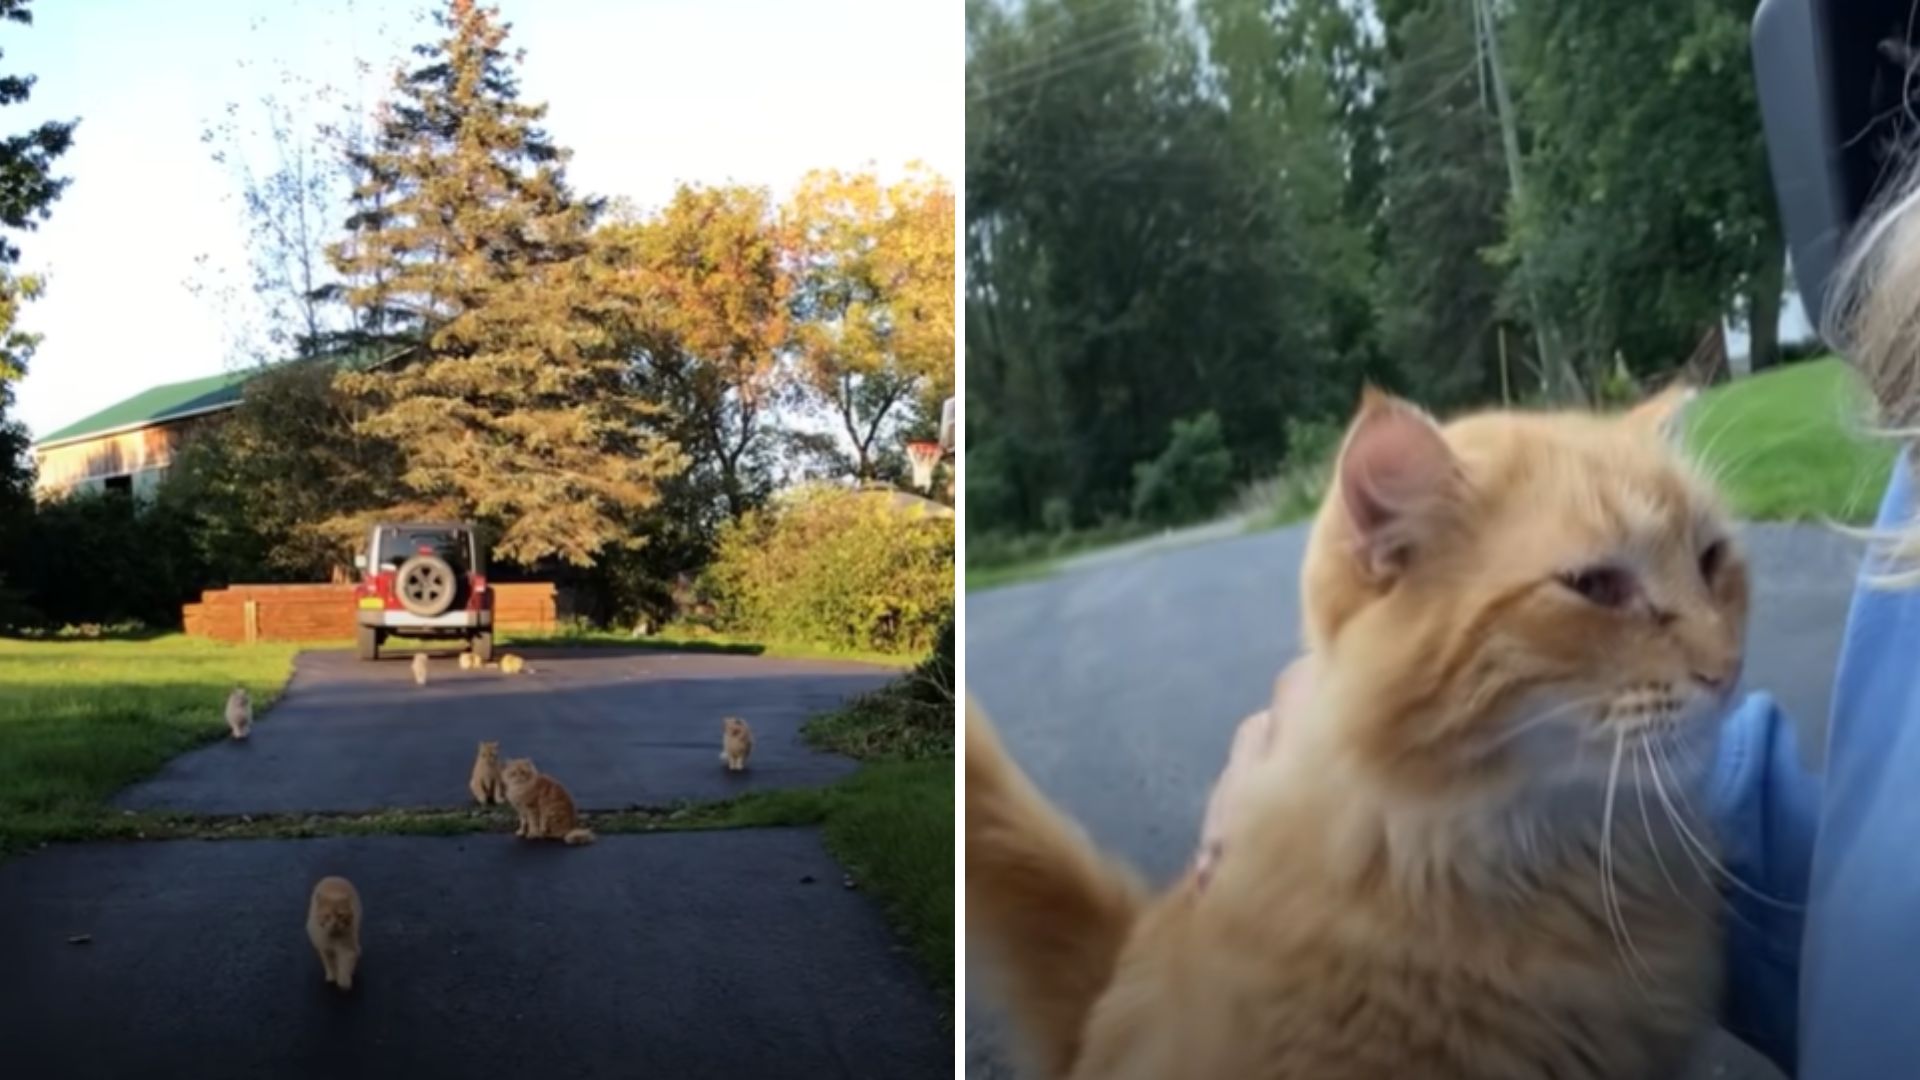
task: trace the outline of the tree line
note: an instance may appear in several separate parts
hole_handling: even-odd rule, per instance
[[[371,520],[386,517],[477,520],[487,532],[500,573],[550,576],[586,587],[604,617],[661,617],[712,557],[728,530],[768,505],[777,491],[811,479],[881,485],[905,478],[904,441],[931,437],[953,385],[953,194],[944,180],[917,166],[892,184],[866,173],[812,172],[783,203],[756,187],[683,185],[664,208],[647,211],[575,191],[568,178],[569,151],[544,128],[545,107],[523,101],[506,23],[473,0],[450,0],[434,14],[439,36],[421,45],[374,115],[360,115],[310,86],[260,103],[265,135],[238,106],[207,133],[216,159],[232,167],[251,243],[249,277],[239,286],[202,283],[202,295],[240,312],[235,337],[260,361],[238,409],[187,442],[145,514],[178,531],[195,584],[320,579],[343,572]]]
[[[1672,371],[1715,340],[1725,316],[1749,327],[1755,368],[1775,362],[1785,253],[1769,183],[1746,43],[1753,0],[1553,0],[1010,0],[968,0],[966,257],[968,514],[970,537],[1082,528],[1123,519],[1176,519],[1213,513],[1236,486],[1318,456],[1364,380],[1400,390],[1441,411],[1501,400],[1600,401],[1632,381]]]

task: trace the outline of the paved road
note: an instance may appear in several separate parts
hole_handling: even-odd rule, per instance
[[[511,836],[102,844],[57,847],[0,865],[0,1029],[7,1075],[81,1080],[132,1077],[257,1078],[717,1078],[790,1076],[905,1079],[951,1075],[952,1043],[933,995],[892,944],[887,930],[862,894],[842,888],[841,872],[810,829],[607,837],[589,848],[516,842]],[[351,997],[325,985],[303,928],[310,883],[329,872],[352,877],[365,899],[364,967]]]
[[[1190,855],[1209,791],[1238,720],[1265,703],[1275,673],[1298,647],[1297,572],[1306,532],[1298,527],[1075,565],[1054,578],[967,595],[968,687],[999,724],[1009,748],[1050,796],[1104,847],[1127,857],[1158,881],[1175,876]],[[1757,582],[1747,680],[1772,691],[1804,726],[1809,756],[1816,758],[1823,741],[1832,670],[1856,562],[1854,543],[1820,527],[1761,525],[1746,530]],[[996,1022],[972,1023],[987,1012],[976,997],[969,1001],[968,1074],[975,1077],[1006,1075]]]
[[[450,658],[435,659],[427,687],[414,686],[407,659],[365,663],[344,652],[302,653],[284,699],[257,723],[250,741],[216,743],[173,760],[156,776],[123,792],[115,801],[119,807],[221,813],[367,810],[385,807],[450,807],[470,804],[466,786],[478,740],[498,739],[509,756],[526,756],[564,782],[583,809],[613,809],[722,798],[749,790],[827,784],[851,771],[853,762],[806,747],[798,733],[806,719],[885,683],[898,673],[877,666],[644,650],[584,649],[526,653],[536,672],[511,678],[493,669],[462,673]],[[719,762],[721,718],[742,715],[754,727],[755,745],[748,772],[730,775]]]

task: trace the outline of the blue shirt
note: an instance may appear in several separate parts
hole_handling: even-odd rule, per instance
[[[1726,1026],[1801,1080],[1852,1080],[1920,1076],[1920,794],[1920,588],[1888,589],[1861,582],[1855,589],[1836,674],[1824,780],[1807,774],[1799,761],[1792,724],[1763,693],[1747,699],[1725,723],[1711,801],[1729,870],[1765,898],[1732,887]],[[1911,519],[1911,478],[1904,461],[1896,469],[1878,514],[1881,527],[1893,528]]]

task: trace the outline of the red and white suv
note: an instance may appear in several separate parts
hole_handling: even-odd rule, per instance
[[[388,637],[467,640],[470,649],[482,662],[492,659],[494,596],[486,581],[484,560],[472,525],[454,523],[385,523],[372,526],[366,550],[355,557],[362,577],[355,587],[358,656],[365,660],[378,659],[380,647]]]

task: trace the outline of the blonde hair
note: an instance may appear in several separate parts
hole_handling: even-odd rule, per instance
[[[1878,412],[1873,420],[1880,434],[1905,441],[1909,458],[1920,431],[1920,155],[1914,155],[1903,173],[1871,207],[1835,269],[1822,320],[1825,337],[1841,351],[1866,380]],[[1920,515],[1896,525],[1860,532],[1872,545],[1876,569],[1867,579],[1881,587],[1904,588],[1920,585]]]

